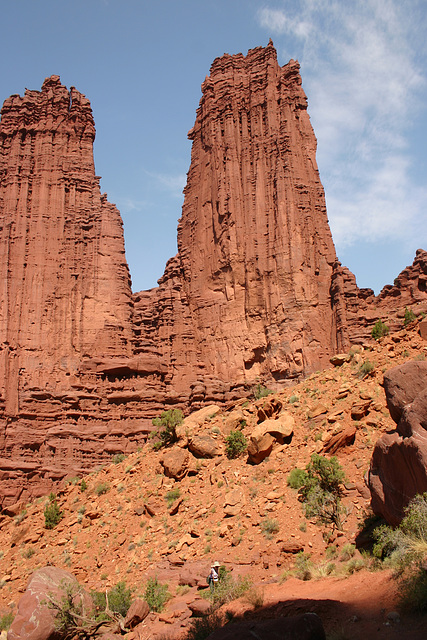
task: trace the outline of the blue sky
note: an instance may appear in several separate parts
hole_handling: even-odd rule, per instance
[[[39,89],[45,77],[58,73],[65,86],[74,86],[91,100],[96,125],[95,160],[96,173],[102,176],[101,188],[120,209],[125,227],[126,252],[135,291],[155,286],[168,258],[176,254],[176,228],[183,200],[182,191],[189,166],[191,146],[186,134],[193,125],[202,83],[214,58],[225,53],[239,53],[274,40],[280,65],[292,58],[299,60],[311,119],[318,141],[318,164],[326,195],[330,224],[339,260],[355,273],[359,286],[371,286],[377,292],[413,260],[417,247],[427,249],[427,38],[427,3],[423,0],[204,0],[14,0],[2,0],[2,37],[0,41],[0,103],[13,93],[23,94],[25,88]]]

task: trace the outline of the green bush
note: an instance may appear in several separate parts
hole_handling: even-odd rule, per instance
[[[166,502],[167,500],[168,507],[170,507],[174,501],[180,497],[180,492],[179,488],[174,488],[166,493],[165,498]]]
[[[102,495],[106,493],[110,490],[110,486],[108,482],[104,481],[105,482],[100,482],[94,489],[94,493],[98,496]]]
[[[184,416],[182,411],[178,409],[170,409],[163,412],[160,416],[153,419],[152,422],[153,426],[162,427],[161,431],[156,431],[154,435],[158,437],[158,440],[153,447],[156,449],[170,445],[177,441],[176,431],[176,427],[183,422]]]
[[[367,360],[361,364],[358,371],[358,377],[363,378],[368,375],[372,373],[375,369],[375,365],[373,364],[368,360]]]
[[[107,597],[108,599],[108,609],[113,612],[125,617],[128,611],[132,601],[132,593],[131,589],[127,588],[125,581],[121,581],[107,592],[102,592],[92,591],[90,594],[94,605],[96,620],[100,621],[109,618],[105,611],[107,606]]]
[[[382,337],[388,335],[389,331],[389,327],[379,319],[375,324],[371,332],[371,336],[376,340],[378,340]]]
[[[343,491],[343,484],[345,477],[343,470],[335,456],[329,459],[314,453],[311,457],[310,463],[306,467],[306,478],[299,490],[300,497],[304,505],[306,517],[309,518],[315,517],[321,523],[342,529],[341,515],[343,511],[341,503],[341,498]]]
[[[14,617],[14,613],[12,611],[0,616],[0,631],[7,631],[11,625],[13,621]]]
[[[229,435],[226,438],[226,443],[225,448],[227,457],[230,459],[237,458],[245,452],[247,448],[247,439],[241,431],[231,431]]]
[[[310,580],[312,577],[313,565],[309,555],[302,551],[297,553],[295,561],[295,576],[300,579],[306,581]]]
[[[83,492],[87,490],[87,484],[85,480],[86,479],[82,479],[80,486],[80,491]]]
[[[62,595],[58,601],[51,593],[47,602],[49,608],[54,611],[55,625],[55,629],[64,637],[73,637],[76,631],[81,625],[83,613],[83,595],[82,588],[63,579],[60,584]]]
[[[155,578],[149,578],[145,589],[144,598],[148,605],[151,611],[157,612],[161,612],[164,608],[166,603],[170,597],[167,585],[159,583],[156,576]]]
[[[307,475],[306,471],[298,468],[294,468],[289,474],[287,479],[287,483],[291,488],[296,490],[300,489],[306,481]]]
[[[44,510],[45,524],[45,529],[52,529],[59,523],[62,518],[62,513],[57,503],[56,495],[53,493],[51,493],[48,498],[49,501]]]
[[[259,383],[253,388],[253,393],[255,400],[258,400],[267,396],[273,393],[274,392],[261,384]]]
[[[122,453],[120,453],[112,456],[112,460],[113,464],[118,464],[125,460],[126,459],[126,455]]]
[[[388,558],[390,563],[395,566],[400,584],[401,604],[404,609],[427,613],[427,574],[423,566],[424,559],[427,555],[427,493],[415,496],[406,509],[405,516],[399,526],[395,529],[385,525],[378,527],[374,532],[375,543],[373,550],[375,557]]]
[[[248,577],[244,577],[239,576],[236,581],[224,565],[219,567],[219,580],[213,590],[208,592],[208,596],[214,609],[219,607],[226,603],[237,599],[246,593],[252,586],[252,582]]]
[[[266,517],[261,523],[260,526],[263,533],[268,539],[272,539],[273,534],[277,533],[279,530],[279,524],[277,520],[273,518]]]
[[[409,308],[405,307],[404,320],[404,325],[405,327],[409,324],[416,320],[416,317],[412,309],[407,309]]]

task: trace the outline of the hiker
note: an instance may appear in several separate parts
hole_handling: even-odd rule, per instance
[[[216,561],[211,565],[211,569],[208,578],[211,591],[213,591],[217,585],[217,584],[219,580],[219,571],[220,563]]]

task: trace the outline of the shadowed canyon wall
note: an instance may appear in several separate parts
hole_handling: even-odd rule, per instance
[[[178,255],[170,259],[156,289],[132,294],[124,249],[122,222],[118,210],[101,195],[93,161],[94,125],[89,101],[74,88],[68,91],[55,75],[45,81],[41,90],[7,98],[3,106],[0,127],[0,495],[3,504],[49,491],[59,479],[86,471],[115,453],[134,449],[149,433],[152,417],[171,405],[193,410],[210,401],[225,403],[242,396],[258,381],[277,388],[327,365],[332,354],[366,338],[375,319],[403,305],[423,303],[426,298],[427,255],[419,250],[415,263],[375,299],[371,290],[358,290],[354,276],[338,263],[327,219],[324,195],[316,163],[316,139],[311,126],[297,61],[279,67],[272,42],[267,47],[216,59],[202,87],[202,96],[193,129],[189,133],[193,146],[182,214],[178,227]]]

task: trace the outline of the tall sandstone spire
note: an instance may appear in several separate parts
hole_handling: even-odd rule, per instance
[[[119,212],[100,191],[93,161],[94,125],[89,101],[75,89],[67,90],[55,75],[45,81],[41,91],[26,91],[24,97],[14,95],[3,103],[0,132],[0,503],[6,504],[51,490],[60,479],[92,469],[115,453],[132,451],[148,435],[152,417],[171,405],[189,411],[210,402],[223,403],[243,396],[257,381],[278,388],[328,364],[330,355],[367,336],[375,319],[400,298],[407,304],[426,298],[427,254],[419,251],[413,268],[403,272],[398,282],[375,298],[371,290],[358,290],[353,275],[338,263],[326,215],[324,194],[316,163],[316,140],[311,126],[297,61],[279,67],[272,42],[266,47],[216,59],[204,84],[195,124],[189,135],[193,143],[184,204],[178,227],[178,254],[169,260],[156,288],[132,294]]]

